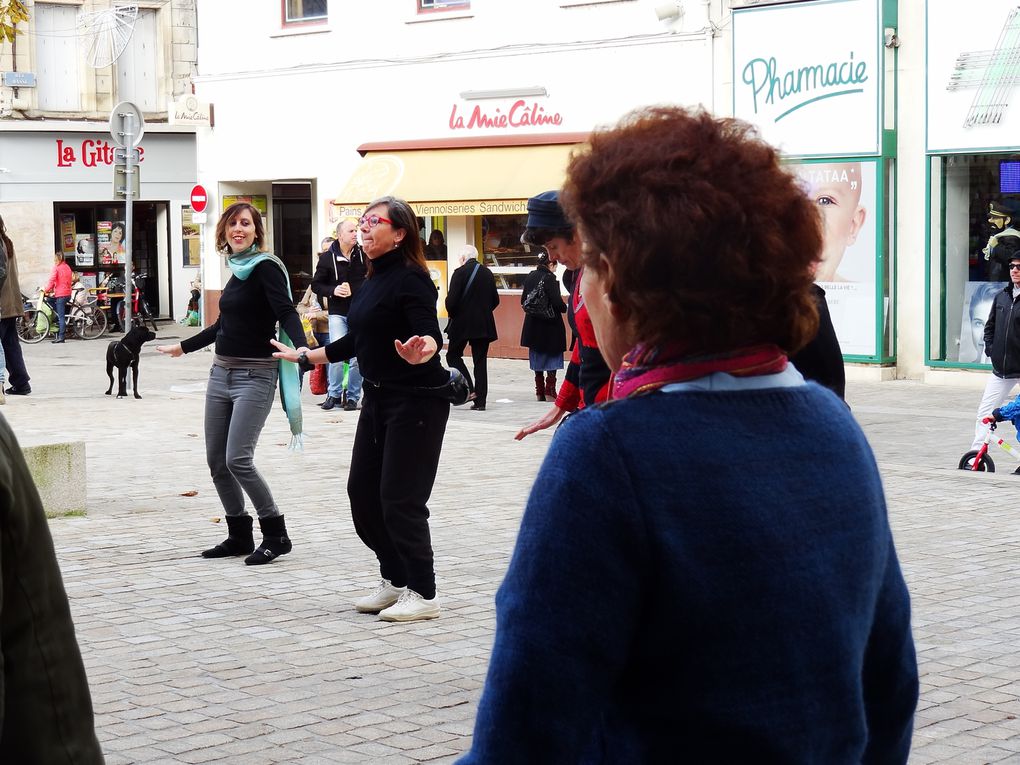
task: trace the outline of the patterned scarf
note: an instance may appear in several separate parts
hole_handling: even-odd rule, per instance
[[[303,450],[303,425],[300,398],[300,375],[296,364],[280,359],[279,364],[279,383],[281,403],[288,419],[292,436],[289,449],[299,451]],[[270,260],[276,263],[284,274],[289,296],[290,296],[289,275],[285,264],[272,253],[259,251],[254,243],[248,250],[228,256],[227,264],[234,276],[241,280],[247,280],[256,265],[265,260]],[[278,335],[279,341],[291,348],[296,347],[281,325]]]
[[[766,344],[736,349],[727,353],[693,356],[685,353],[679,344],[660,346],[639,344],[627,353],[614,377],[611,398],[618,399],[650,393],[672,383],[694,380],[716,372],[722,372],[739,377],[781,373],[786,368],[788,361],[786,354],[775,345]]]

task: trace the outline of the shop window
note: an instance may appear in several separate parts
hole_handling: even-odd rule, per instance
[[[984,352],[983,332],[994,295],[1009,283],[1008,257],[1020,249],[1020,155],[1011,154],[931,156],[931,279],[929,285],[931,312],[929,347],[931,359],[963,365],[988,365]]]
[[[129,41],[116,61],[118,100],[134,102],[143,112],[160,112],[166,109],[159,104],[158,71],[157,11],[147,9],[139,9]]]
[[[542,253],[542,248],[521,244],[520,239],[526,225],[527,215],[500,215],[476,217],[476,241],[481,242],[480,248],[484,264],[488,266],[496,278],[497,288],[508,290],[521,290],[526,276],[536,268],[538,255]]]
[[[283,16],[284,24],[315,22],[323,22],[327,20],[327,0],[283,0]]]
[[[36,59],[38,108],[43,111],[78,111],[80,107],[78,68],[79,53],[76,38],[68,31],[76,28],[77,7],[72,6],[38,3],[34,6],[36,37]]]
[[[418,0],[418,13],[443,10],[466,10],[470,9],[470,0]]]

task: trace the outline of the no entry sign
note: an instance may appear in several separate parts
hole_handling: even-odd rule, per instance
[[[190,204],[193,211],[200,213],[204,211],[207,205],[207,196],[205,188],[201,185],[195,185],[191,191],[190,200]]]

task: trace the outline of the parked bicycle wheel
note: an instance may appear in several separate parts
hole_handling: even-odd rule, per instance
[[[17,318],[16,327],[20,341],[29,344],[34,344],[39,342],[49,335],[51,328],[49,317],[34,308],[24,310],[23,315]]]
[[[958,467],[962,470],[974,470],[974,461],[978,454],[978,450],[973,450],[964,454],[959,463]],[[976,469],[980,472],[995,472],[995,468],[994,463],[990,457],[985,453],[978,464]]]
[[[146,321],[151,327],[153,332],[157,332],[158,328],[149,308],[147,303],[143,300],[140,304],[138,310],[132,313],[132,326],[146,327]],[[125,305],[122,300],[118,305],[117,310],[117,319],[122,330],[126,333],[125,322]]]
[[[103,336],[108,328],[108,320],[105,313],[97,308],[93,308],[87,311],[80,309],[73,312],[70,318],[73,333],[82,339],[96,339]]]

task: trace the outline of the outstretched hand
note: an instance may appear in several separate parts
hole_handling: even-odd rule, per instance
[[[540,430],[546,429],[555,425],[567,414],[567,410],[562,409],[554,405],[549,411],[538,420],[523,427],[515,436],[515,440],[521,440],[527,436]]]
[[[402,342],[398,340],[394,340],[395,349],[399,356],[408,363],[414,365],[425,363],[437,352],[437,345],[435,339],[430,336],[419,336],[415,335]]]
[[[183,350],[180,343],[173,345],[164,345],[156,346],[156,350],[160,353],[176,358],[183,354]]]
[[[296,363],[299,361],[299,355],[303,352],[313,353],[320,352],[323,358],[313,358],[309,354],[309,363],[313,364],[318,363],[322,363],[325,359],[325,352],[320,349],[315,349],[315,351],[310,351],[307,347],[303,346],[292,348],[277,340],[270,338],[270,343],[278,350],[272,354],[274,358],[281,359]]]

